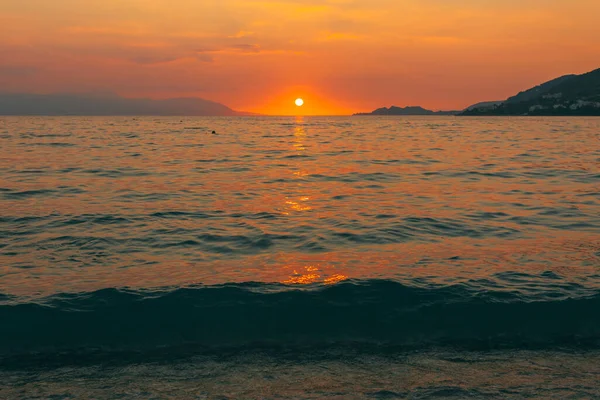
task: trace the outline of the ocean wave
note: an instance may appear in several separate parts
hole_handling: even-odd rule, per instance
[[[182,346],[192,349],[221,348],[225,346],[248,347],[366,345],[400,346],[404,349],[446,346],[474,349],[552,347],[559,346],[600,346],[600,292],[583,293],[579,296],[529,296],[516,290],[484,290],[476,285],[431,286],[408,286],[391,280],[354,280],[331,286],[308,286],[303,289],[279,284],[250,283],[154,290],[107,289],[89,293],[61,294],[39,300],[28,300],[0,294],[0,358],[26,353],[104,350],[144,350]]]
[[[496,218],[476,213],[464,219],[437,218],[410,216],[402,218],[401,214],[391,213],[361,214],[361,219],[348,220],[334,214],[303,225],[289,226],[286,209],[272,212],[262,211],[253,213],[225,212],[221,210],[183,211],[174,210],[153,212],[148,214],[81,214],[63,215],[53,214],[35,217],[3,216],[0,220],[5,226],[0,229],[0,238],[5,238],[10,245],[21,250],[30,250],[31,246],[59,248],[63,251],[82,250],[81,246],[94,242],[96,248],[112,252],[126,250],[127,246],[138,246],[146,249],[167,248],[187,248],[192,247],[205,252],[217,254],[236,252],[240,254],[260,253],[267,247],[284,251],[303,249],[324,251],[358,244],[377,245],[419,241],[433,242],[445,238],[467,237],[482,240],[492,238],[519,238],[523,233],[514,227],[496,223],[494,219],[506,220],[510,216],[498,213]],[[206,221],[219,224],[221,228],[216,234],[211,224],[195,224]],[[214,248],[215,242],[226,244],[229,249]],[[260,224],[266,221],[271,223],[268,229]],[[346,201],[344,197],[337,196],[340,201]],[[50,233],[40,235],[43,230]],[[313,246],[318,242],[318,250]]]

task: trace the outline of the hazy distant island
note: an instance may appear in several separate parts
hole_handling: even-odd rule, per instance
[[[123,115],[140,116],[150,115],[155,116],[236,116],[255,115],[250,113],[236,111],[222,104],[199,98],[178,98],[158,100],[143,98],[126,98],[113,94],[30,94],[0,93],[0,115],[21,115],[32,116],[37,115],[54,116],[119,116]]]
[[[423,108],[419,106],[414,106],[402,107],[392,106],[388,108],[384,107],[383,108],[379,108],[369,113],[357,113],[352,115],[357,116],[380,116],[385,115],[392,116],[403,115],[407,116],[430,115],[441,115],[439,116],[456,115],[462,111],[434,111]]]
[[[469,107],[458,115],[465,116],[577,116],[600,116],[600,69],[595,70],[581,75],[565,75],[519,93],[504,101],[480,103]]]

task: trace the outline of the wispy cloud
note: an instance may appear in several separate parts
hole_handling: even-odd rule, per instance
[[[10,65],[0,65],[0,76],[9,77],[26,77],[34,75],[38,72],[38,68],[32,66]]]

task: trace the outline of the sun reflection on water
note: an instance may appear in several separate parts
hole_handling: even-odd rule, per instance
[[[296,151],[300,154],[306,150],[305,144],[306,134],[303,123],[303,117],[296,117],[296,125],[294,129],[294,139],[293,146]]]
[[[8,134],[0,147],[0,168],[3,172],[3,227],[6,232],[0,254],[0,292],[18,295],[50,294],[127,286],[137,288],[249,281],[328,284],[347,279],[390,279],[443,285],[486,281],[525,286],[527,277],[507,283],[504,274],[516,272],[544,277],[549,270],[569,284],[598,286],[599,254],[597,204],[590,200],[595,198],[597,121],[564,119],[469,121],[414,119],[410,121],[303,118],[230,119],[112,118],[4,118]],[[208,138],[196,130],[206,123],[223,134]],[[543,283],[545,290],[556,290],[552,283]]]
[[[348,276],[341,274],[335,274],[329,275],[319,265],[308,265],[303,267],[303,270],[294,269],[292,275],[281,283],[289,285],[306,285],[316,283],[323,283],[329,285],[335,284],[348,279]]]
[[[285,208],[287,211],[283,213],[288,216],[291,211],[300,212],[309,211],[313,209],[308,203],[312,198],[306,194],[299,194],[299,197],[286,197],[285,202]],[[306,139],[306,134],[303,117],[300,116],[295,119],[296,126],[294,128],[292,147],[298,155],[306,151],[305,143]],[[294,177],[299,178],[298,185],[298,191],[302,193],[303,187],[303,178],[310,174],[304,169],[304,160],[300,157],[291,172]]]
[[[307,211],[312,210],[312,207],[306,204],[303,203],[306,202],[311,198],[305,196],[301,198],[297,201],[289,200],[286,201],[286,205],[287,205],[289,209],[296,211]]]

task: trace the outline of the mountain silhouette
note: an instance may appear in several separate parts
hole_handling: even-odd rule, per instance
[[[159,116],[229,116],[250,115],[250,113],[239,112],[219,103],[199,98],[177,98],[158,100],[143,98],[125,98],[111,93],[81,94],[38,94],[6,93],[0,95],[0,115],[40,115],[105,116],[133,115],[140,116],[148,115]]]
[[[505,101],[486,101],[484,102],[480,102],[472,105],[468,107],[464,110],[463,111],[479,108],[483,109],[492,108],[499,105]]]
[[[489,106],[475,105],[464,110],[460,115],[474,116],[501,115],[576,116],[600,116],[600,69],[595,70],[581,75],[566,75],[552,80],[519,93],[498,104]]]
[[[382,107],[384,108],[379,108],[369,113],[358,113],[353,115],[358,116],[375,116],[386,115],[390,116],[407,115],[405,116],[414,115],[454,115],[459,113],[459,111],[434,111],[423,108],[419,106],[413,106],[403,107],[391,106],[390,108]]]

